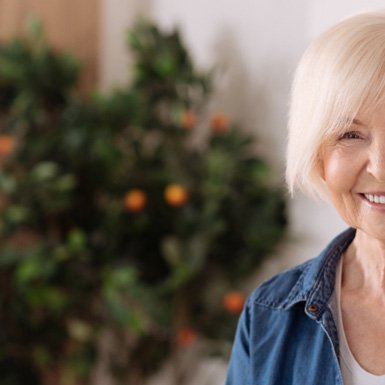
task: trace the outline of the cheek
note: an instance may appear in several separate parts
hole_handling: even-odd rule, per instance
[[[330,194],[331,201],[337,211],[343,220],[350,226],[357,227],[357,223],[360,223],[361,212],[352,192],[353,189],[357,180],[355,173],[354,174],[355,165],[351,158],[347,161],[345,157],[341,157],[334,154],[334,155],[327,157],[325,162],[323,164],[323,176]]]
[[[355,176],[354,176],[351,158],[347,159],[339,154],[333,153],[326,156],[322,164],[322,175],[325,182],[331,193],[342,193],[351,189],[354,183]]]

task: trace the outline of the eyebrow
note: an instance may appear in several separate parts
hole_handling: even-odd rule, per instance
[[[353,124],[361,126],[365,126],[365,124],[358,119],[354,118],[352,122]]]

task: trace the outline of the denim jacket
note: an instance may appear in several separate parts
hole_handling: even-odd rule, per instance
[[[339,345],[337,331],[328,303],[334,289],[336,267],[341,256],[355,236],[355,229],[348,229],[333,240],[319,256],[285,272],[279,274],[257,288],[250,296],[240,317],[235,338],[227,375],[226,385],[343,385],[339,365]]]

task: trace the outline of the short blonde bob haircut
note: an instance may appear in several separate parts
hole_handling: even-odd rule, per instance
[[[307,48],[297,68],[292,87],[291,100],[289,112],[287,160],[286,178],[291,194],[297,188],[313,196],[327,198],[326,188],[322,178],[321,155],[322,144],[330,138],[340,135],[352,122],[360,111],[368,113],[385,100],[385,10],[357,14],[343,20],[326,31]]]

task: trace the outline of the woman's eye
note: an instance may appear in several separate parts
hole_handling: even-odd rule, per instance
[[[355,131],[350,131],[341,135],[339,139],[360,139],[361,137],[360,133],[359,133]]]

